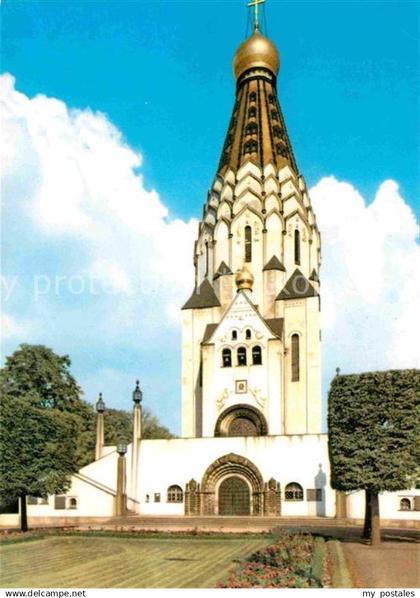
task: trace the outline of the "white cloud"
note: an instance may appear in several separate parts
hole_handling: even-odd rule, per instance
[[[171,314],[173,304],[179,304],[190,294],[192,285],[191,250],[197,226],[194,218],[187,222],[171,219],[157,192],[145,189],[143,178],[138,171],[143,158],[127,145],[121,135],[104,114],[83,110],[70,109],[60,100],[39,95],[31,99],[16,90],[12,75],[2,75],[1,90],[3,147],[4,201],[12,203],[18,209],[17,198],[20,197],[21,205],[32,220],[32,226],[43,234],[46,239],[67,239],[80,246],[86,253],[77,265],[78,271],[71,271],[72,276],[82,275],[100,281],[102,290],[110,292],[141,293],[145,301],[153,302],[156,308]],[[150,296],[152,286],[154,298]]]
[[[179,322],[179,307],[192,290],[192,248],[198,222],[172,219],[156,191],[146,189],[140,171],[142,157],[126,144],[121,134],[104,114],[70,109],[62,101],[40,95],[31,99],[16,90],[13,77],[4,74],[1,78],[3,176],[2,193],[5,209],[5,226],[13,231],[12,246],[20,259],[7,275],[43,275],[62,278],[50,282],[50,291],[34,301],[17,285],[8,305],[5,326],[10,338],[65,347],[64,352],[80,352],[79,361],[90,360],[90,370],[84,374],[91,394],[97,371],[125,372],[147,371],[150,363],[150,352],[165,359],[147,373],[151,394],[156,387],[161,401],[167,400],[167,373],[176,370],[175,346],[179,349],[179,339],[168,331],[168,322]],[[327,176],[309,191],[322,235],[322,309],[324,382],[326,388],[336,365],[347,372],[390,367],[410,367],[419,363],[416,328],[418,296],[418,252],[415,217],[393,181],[384,181],[370,206],[352,185]],[[117,381],[107,380],[118,390],[124,376],[121,372]],[[106,350],[113,354],[101,363],[100,352]],[[172,397],[179,395],[179,387],[171,386]],[[131,349],[131,361],[127,364],[124,354]],[[37,326],[27,327],[25,322],[37,322]],[[83,287],[83,297],[77,293]]]
[[[3,340],[14,339],[21,340],[30,330],[32,326],[30,322],[25,322],[19,318],[19,322],[13,317],[8,314],[4,312],[0,314],[1,326],[1,335]]]
[[[372,203],[368,205],[351,184],[337,181],[334,177],[326,177],[309,191],[322,235],[322,266],[321,270],[323,345],[323,354],[328,378],[336,365],[346,372],[366,370],[419,366],[420,361],[417,326],[419,294],[419,248],[416,242],[417,226],[413,212],[401,196],[396,182],[388,180],[381,184]]]

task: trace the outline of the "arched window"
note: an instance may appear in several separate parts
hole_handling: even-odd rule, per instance
[[[252,231],[251,226],[245,226],[245,262],[251,262],[252,260]]]
[[[251,139],[244,144],[244,152],[245,154],[250,153],[257,152],[258,146],[257,140]]]
[[[302,501],[303,499],[303,489],[301,485],[300,487],[300,484],[294,482],[286,485],[285,490],[285,500],[288,501]]]
[[[411,503],[409,499],[407,498],[402,498],[400,502],[400,510],[403,511],[410,511],[411,509]]]
[[[258,130],[257,124],[254,122],[250,122],[246,127],[246,134],[250,135],[258,133],[257,132],[257,128]]]
[[[273,135],[276,137],[281,137],[282,133],[282,130],[280,126],[277,125],[273,127]]]
[[[247,359],[246,348],[244,347],[239,347],[237,351],[237,365],[239,366],[243,366],[247,365]]]
[[[256,101],[256,92],[254,91],[252,91],[249,96],[249,99],[251,102]]]
[[[245,337],[247,340],[251,339],[251,331],[250,329],[246,329],[245,333]]]
[[[300,340],[298,334],[293,334],[291,338],[291,381],[299,381],[300,375],[299,360],[300,362],[300,349],[299,344]]]
[[[232,332],[232,340],[237,340],[237,332],[238,331],[234,330]]]
[[[278,115],[276,110],[272,110],[271,113],[271,117],[272,119],[277,121],[278,119]]]
[[[273,94],[269,94],[268,99],[268,100],[270,104],[274,104],[274,96]]]
[[[208,276],[209,268],[209,252],[208,241],[206,241],[205,244],[205,274],[206,278]]]
[[[248,117],[256,117],[256,108],[255,106],[251,106],[248,111]]]
[[[262,363],[262,351],[260,346],[254,346],[252,349],[252,361],[253,365],[261,365]]]
[[[167,493],[167,502],[170,503],[182,503],[183,501],[183,491],[181,487],[177,485],[172,485],[168,488]]]
[[[295,264],[299,265],[300,263],[300,234],[299,230],[295,229],[294,234],[294,258]]]
[[[222,352],[222,366],[225,367],[231,367],[232,365],[232,359],[231,350],[227,348],[224,348]]]
[[[75,498],[70,498],[69,501],[69,509],[77,509],[77,499]]]
[[[288,155],[288,151],[284,143],[278,143],[277,142],[276,147],[277,154],[282,156],[286,158]]]

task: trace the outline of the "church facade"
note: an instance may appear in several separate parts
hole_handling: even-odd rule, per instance
[[[274,45],[256,29],[240,47],[234,57],[236,97],[217,172],[205,203],[193,253],[195,288],[182,309],[182,437],[168,440],[144,440],[141,431],[141,391],[137,386],[133,394],[133,442],[127,447],[104,447],[104,403],[98,400],[96,460],[74,475],[68,494],[33,500],[29,507],[29,517],[110,517],[116,514],[165,515],[311,516],[334,517],[337,513],[355,519],[364,517],[364,497],[360,492],[347,497],[347,507],[329,484],[328,436],[321,431],[320,236],[304,179],[298,170],[278,99],[276,84],[280,58]],[[405,492],[381,495],[381,513],[384,518],[413,520],[415,496]]]

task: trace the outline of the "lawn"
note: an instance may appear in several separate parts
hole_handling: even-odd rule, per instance
[[[43,539],[0,546],[0,561],[1,565],[0,586],[4,588],[23,587],[64,588],[69,587],[92,588],[212,588],[227,572],[234,562],[267,545],[269,539],[265,537],[185,537],[181,538],[115,537],[76,537],[56,536]]]

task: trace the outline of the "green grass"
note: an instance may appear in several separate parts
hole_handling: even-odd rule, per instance
[[[22,543],[4,544],[0,546],[0,586],[4,588],[23,587],[64,588],[69,587],[94,588],[214,588],[216,583],[226,573],[233,561],[240,560],[269,543],[268,537],[175,538],[153,538],[145,537],[137,538],[56,536]]]

